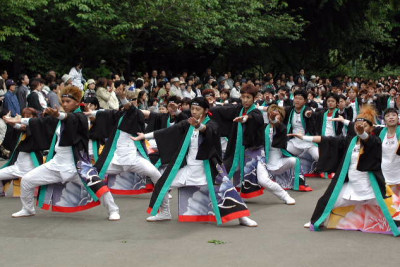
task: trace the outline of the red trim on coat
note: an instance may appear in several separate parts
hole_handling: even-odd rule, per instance
[[[100,201],[93,201],[88,204],[83,206],[71,207],[53,206],[52,207],[52,211],[55,212],[72,213],[86,210],[97,206],[100,205]]]
[[[250,198],[254,198],[259,196],[263,194],[264,194],[264,188],[262,188],[254,192],[250,193],[245,193],[241,192],[240,195],[242,198],[246,198],[246,199]]]

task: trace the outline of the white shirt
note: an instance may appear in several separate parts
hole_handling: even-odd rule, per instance
[[[305,130],[303,127],[303,125],[301,119],[301,113],[298,113],[294,111],[293,113],[292,122],[292,132],[295,133],[305,134]],[[314,144],[312,142],[308,142],[297,138],[293,138],[288,141],[290,142],[297,148],[302,149],[306,149],[312,147]]]
[[[349,180],[345,189],[343,196],[344,199],[351,200],[359,201],[373,199],[375,198],[375,195],[369,179],[369,175],[368,172],[362,172],[357,170],[358,161],[360,150],[360,146],[358,143],[354,148],[352,153],[350,165],[348,175]]]
[[[123,131],[120,131],[120,135],[118,139],[115,153],[111,163],[113,164],[120,165],[130,165],[134,164],[136,159],[137,153],[137,148],[134,142],[130,137],[131,135]]]
[[[35,90],[31,93],[35,93],[39,96],[38,97],[39,102],[43,109],[46,109],[47,107],[47,103],[45,98],[42,92],[40,92],[36,90]]]
[[[73,155],[72,146],[67,146],[63,147],[59,146],[61,130],[61,123],[56,129],[57,141],[55,147],[55,154],[53,158],[48,162],[44,165],[47,169],[59,172],[62,178],[63,182],[67,181],[70,178],[76,175],[77,171]]]
[[[204,164],[203,160],[197,160],[196,158],[198,151],[198,146],[199,130],[194,130],[191,137],[191,141],[186,158],[187,165],[179,170],[175,179],[174,183],[179,183],[179,184],[188,186],[195,185],[203,185],[207,184],[205,171]]]
[[[329,120],[333,119],[332,118],[332,113],[329,117],[329,112],[328,114],[326,123],[325,136],[336,136],[336,134],[333,127],[333,122]]]
[[[384,175],[386,183],[390,185],[400,184],[400,172],[398,168],[400,165],[400,156],[396,154],[399,145],[398,140],[396,135],[392,137],[388,138],[387,133],[382,143],[382,163],[381,163],[383,175]]]
[[[272,145],[270,147],[269,157],[267,165],[267,169],[272,171],[277,170],[282,166],[282,157],[283,157],[281,149],[272,147]],[[273,139],[273,127],[271,127],[270,130],[269,136],[270,140],[270,144],[272,144]]]

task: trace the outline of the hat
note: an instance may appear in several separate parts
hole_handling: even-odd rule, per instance
[[[16,84],[12,79],[8,79],[6,82],[7,89],[8,88],[11,86]]]
[[[312,80],[317,78],[316,77],[315,75],[311,75],[310,79]]]
[[[178,79],[180,78],[175,77],[171,79],[171,81],[172,83],[181,81]]]
[[[68,74],[64,74],[61,79],[62,79],[63,82],[66,83],[73,78],[69,75]]]
[[[89,79],[87,82],[88,85],[93,84],[95,84],[95,80],[93,79]]]
[[[219,83],[226,80],[225,76],[222,76],[218,78],[218,83]]]
[[[180,81],[180,85],[185,84],[187,83],[184,81]]]

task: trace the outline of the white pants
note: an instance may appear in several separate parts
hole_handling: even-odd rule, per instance
[[[312,157],[314,161],[318,161],[319,157],[319,152],[318,147],[314,145],[310,147],[305,149],[301,149],[294,146],[292,142],[288,142],[287,147],[287,151],[289,152],[295,156],[299,156],[300,154],[307,153]]]
[[[271,192],[280,199],[283,200],[288,196],[288,193],[277,183],[271,180],[268,172],[265,166],[265,165],[260,162],[258,162],[257,167],[257,177],[259,184],[267,190]]]
[[[21,201],[24,209],[32,212],[35,210],[34,205],[34,192],[35,188],[39,186],[63,182],[60,171],[56,171],[48,169],[45,165],[42,165],[25,174],[22,178],[21,183]],[[113,197],[109,191],[102,196],[103,204],[107,209],[109,213],[115,211],[119,211],[118,207],[115,203]],[[65,182],[71,182],[82,183],[78,174],[76,173],[75,175],[64,181]]]
[[[139,175],[148,176],[155,185],[156,183],[161,176],[161,175],[158,169],[149,161],[138,155],[137,155],[134,162],[132,164],[128,165],[120,165],[112,163],[109,166],[106,173],[109,174],[118,174],[122,172],[133,172],[139,174]]]
[[[286,171],[294,168],[296,164],[296,158],[294,157],[290,157],[286,158],[282,158],[281,160],[282,162],[282,166],[279,169],[275,170],[268,170],[271,174],[276,175],[282,174],[282,173],[286,172]]]
[[[13,165],[0,169],[0,181],[4,180],[15,179],[23,177],[24,175],[30,171],[35,168],[35,167],[28,153],[20,152],[16,162]],[[0,183],[0,192],[2,192],[3,186],[1,182]]]

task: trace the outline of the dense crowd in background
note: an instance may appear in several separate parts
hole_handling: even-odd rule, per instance
[[[38,73],[31,76],[24,73],[18,74],[11,74],[6,70],[1,70],[0,77],[0,89],[1,117],[9,113],[11,117],[21,113],[23,109],[28,107],[37,110],[39,114],[48,107],[60,108],[60,90],[67,85],[75,85],[85,92],[82,102],[92,105],[97,109],[109,109],[118,110],[121,105],[118,95],[124,92],[124,96],[140,109],[160,113],[168,113],[168,100],[172,97],[180,110],[188,109],[191,99],[201,96],[206,97],[211,106],[240,103],[240,89],[246,84],[253,84],[259,91],[256,100],[258,104],[274,102],[281,106],[286,107],[293,105],[293,92],[297,90],[306,90],[308,101],[307,105],[313,109],[326,108],[326,98],[329,93],[334,93],[340,96],[339,106],[346,107],[350,106],[352,99],[357,98],[363,103],[373,104],[380,115],[387,107],[400,109],[400,101],[399,93],[400,87],[400,76],[394,77],[382,77],[376,80],[365,77],[354,77],[346,76],[329,78],[307,73],[302,69],[296,74],[279,74],[267,73],[255,78],[229,72],[215,74],[210,67],[202,74],[190,73],[186,71],[174,74],[156,70],[145,72],[141,75],[126,75],[114,73],[107,77],[85,77],[82,63],[77,63],[68,74],[59,74],[51,70],[44,74]],[[7,125],[0,119],[0,143],[2,143],[7,133]],[[7,158],[10,152],[2,147],[0,156]],[[351,98],[349,94],[350,90],[356,96]]]

